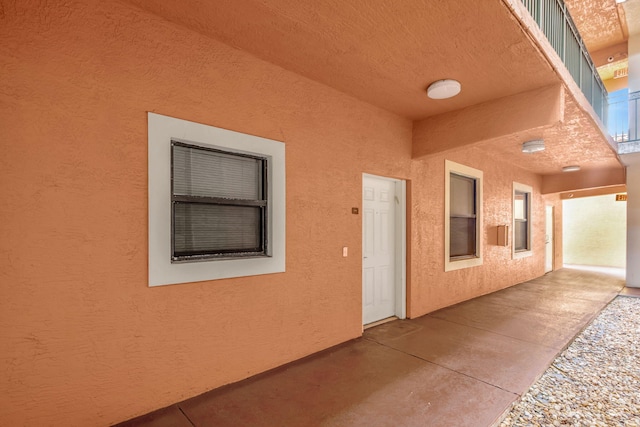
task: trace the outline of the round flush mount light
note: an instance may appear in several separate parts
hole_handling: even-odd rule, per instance
[[[542,151],[545,149],[544,141],[541,139],[536,139],[538,140],[533,140],[527,141],[522,144],[522,152],[525,153],[533,153],[537,152]]]
[[[562,171],[565,172],[573,172],[578,171],[580,170],[580,166],[576,165],[572,165],[570,166],[566,166],[562,168]]]
[[[461,90],[461,85],[458,81],[450,79],[446,79],[433,82],[427,89],[427,94],[429,98],[434,99],[445,99],[453,97],[459,94]]]

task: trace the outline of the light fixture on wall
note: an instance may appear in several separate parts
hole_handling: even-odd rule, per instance
[[[570,166],[566,166],[562,168],[562,171],[565,172],[573,172],[581,170],[579,165],[572,165]]]
[[[459,94],[461,90],[461,85],[458,81],[451,79],[445,79],[436,81],[429,85],[427,89],[427,94],[429,98],[434,99],[445,99],[453,97]]]
[[[545,149],[544,140],[540,139],[535,139],[537,140],[532,140],[524,142],[522,145],[522,152],[525,153],[533,153],[537,152],[542,151]]]

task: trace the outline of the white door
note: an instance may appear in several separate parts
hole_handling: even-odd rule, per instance
[[[553,219],[553,206],[546,206],[546,220],[545,243],[545,273],[553,270],[554,248],[554,237],[553,232],[554,228]]]
[[[394,316],[396,311],[395,260],[396,252],[395,219],[396,203],[400,201],[396,196],[396,183],[391,180],[365,175],[363,179],[363,303],[363,324],[368,324],[383,319]]]

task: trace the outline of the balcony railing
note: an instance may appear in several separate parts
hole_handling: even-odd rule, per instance
[[[579,33],[571,17],[563,0],[521,0],[544,33],[550,43],[563,62],[600,119],[603,123],[607,123],[607,92]]]
[[[609,132],[615,141],[619,143],[623,143],[640,141],[640,90],[627,95],[626,91],[621,91],[620,95],[615,97],[611,97],[609,105],[609,115],[608,128]]]

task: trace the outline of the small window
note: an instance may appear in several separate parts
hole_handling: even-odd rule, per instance
[[[185,261],[223,257],[267,256],[267,197],[266,174],[267,158],[197,146],[173,140],[172,147],[172,261]]]
[[[445,168],[445,271],[477,266],[482,264],[482,171],[481,171],[452,162],[446,160]]]
[[[513,189],[513,250],[514,258],[518,258],[531,255],[531,203],[532,187],[514,182]]]
[[[477,253],[476,236],[477,225],[476,204],[476,190],[477,180],[472,178],[452,173],[450,175],[450,259],[453,260],[475,257]]]
[[[148,112],[148,286],[159,286],[285,272],[285,227],[286,223],[285,194],[285,144],[277,141]]]
[[[529,211],[528,207],[530,194],[525,192],[517,191],[516,190],[514,198],[514,245],[515,245],[514,249],[516,252],[529,250],[529,220],[528,222]]]

